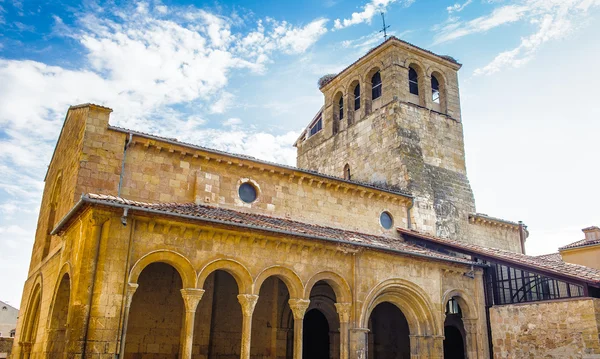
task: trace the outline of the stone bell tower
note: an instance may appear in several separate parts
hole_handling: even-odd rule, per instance
[[[295,144],[297,148],[297,163],[299,167],[353,180],[371,183],[390,188],[405,189],[414,195],[414,204],[411,214],[412,228],[440,236],[461,239],[468,237],[469,215],[475,212],[474,197],[467,177],[457,73],[461,66],[452,57],[440,56],[392,37],[339,73],[322,78],[319,85],[325,100],[324,105]]]

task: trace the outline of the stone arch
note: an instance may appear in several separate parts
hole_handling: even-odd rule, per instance
[[[281,266],[272,266],[265,269],[259,273],[254,281],[253,288],[253,293],[258,295],[261,287],[264,281],[270,277],[274,276],[280,279],[285,283],[290,294],[290,298],[300,298],[303,293],[304,288],[302,282],[297,274],[292,270],[288,268]]]
[[[451,298],[455,298],[457,299],[463,315],[463,319],[472,319],[476,320],[478,317],[475,305],[471,299],[465,291],[461,289],[450,289],[445,292],[442,298],[442,315],[446,314],[445,313],[445,309],[446,305]]]
[[[62,266],[58,273],[56,282],[54,286],[51,304],[47,317],[46,326],[48,328],[50,328],[52,313],[56,299],[57,292],[60,284],[65,275],[67,275],[70,281],[72,277],[71,274],[71,266],[69,262],[65,262]],[[70,303],[72,298],[69,298]]]
[[[439,317],[430,302],[425,291],[417,285],[411,282],[401,279],[389,279],[379,284],[369,292],[366,298],[360,315],[359,322],[363,328],[367,328],[369,318],[372,311],[377,305],[384,302],[388,302],[399,308],[405,316],[408,322],[411,335],[439,335],[443,332]]]
[[[46,227],[47,227],[42,251],[42,260],[47,257],[49,253],[52,239],[52,235],[50,234],[54,228],[53,228],[56,221],[56,214],[62,188],[62,169],[57,175],[52,186],[52,189],[49,200],[50,202],[46,205],[49,209],[48,211]]]
[[[251,294],[251,291],[253,282],[251,274],[247,268],[239,262],[232,259],[219,259],[211,262],[204,266],[199,272],[197,282],[197,288],[203,289],[204,283],[207,277],[213,272],[217,270],[222,270],[232,275],[236,282],[240,293],[243,294]]]
[[[30,293],[27,303],[23,325],[23,329],[21,330],[19,343],[29,345],[34,344],[39,326],[42,292],[43,278],[40,272],[36,277],[33,283],[33,289]]]
[[[352,303],[352,295],[350,287],[345,279],[340,275],[334,272],[330,271],[324,271],[316,274],[311,277],[307,282],[304,289],[304,298],[309,299],[311,291],[314,285],[319,281],[323,281],[330,285],[334,292],[339,303]]]
[[[69,324],[70,310],[73,298],[72,278],[69,272],[67,263],[60,270],[56,285],[54,289],[53,297],[48,315],[48,319],[46,331],[46,352],[48,357],[57,357],[64,356],[67,349],[66,344],[66,332]]]
[[[347,97],[347,105],[346,105],[348,116],[348,125],[351,125],[359,120],[360,109],[364,107],[364,88],[363,83],[358,76],[349,81],[346,89]],[[358,86],[358,97],[355,91]]]
[[[332,100],[331,109],[332,107],[332,133],[336,133],[341,130],[340,117],[340,111],[339,104],[341,100],[343,107],[342,111],[344,117],[347,117],[347,107],[344,102],[344,89],[342,88],[335,91]]]
[[[364,86],[363,92],[364,102],[365,114],[370,114],[373,110],[373,101],[372,94],[373,96],[372,89],[373,85],[372,82],[372,78],[378,71],[381,79],[382,89],[386,80],[384,74],[382,73],[383,65],[378,64],[371,67],[370,70],[365,73],[365,77],[363,82]],[[380,95],[379,99],[382,97]],[[382,94],[383,96],[383,89]]]
[[[426,73],[426,68],[421,61],[413,57],[408,57],[405,61],[404,65],[408,72],[411,67],[416,71],[418,78],[419,105],[424,106],[428,103],[427,97],[431,96],[427,93],[431,91],[430,86],[427,82],[429,78]]]
[[[168,264],[175,268],[178,272],[182,280],[183,288],[196,288],[196,273],[193,266],[187,258],[177,252],[169,250],[156,250],[148,253],[141,257],[133,266],[130,272],[129,279],[129,283],[137,283],[140,275],[144,268],[150,264],[156,262],[160,262]]]
[[[439,87],[439,112],[446,113],[447,111],[447,79],[444,72],[432,66],[427,69],[427,74],[428,78],[433,79],[434,77],[438,81]],[[435,107],[437,104],[434,103],[433,106]],[[428,96],[432,96],[429,93]]]

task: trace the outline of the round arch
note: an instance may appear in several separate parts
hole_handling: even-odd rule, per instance
[[[458,302],[461,309],[462,313],[464,319],[478,319],[477,313],[475,309],[476,307],[471,299],[464,290],[460,289],[450,289],[445,292],[442,299],[442,315],[446,314],[445,313],[445,309],[446,305],[451,298],[456,298]]]
[[[259,294],[261,286],[265,280],[272,276],[274,276],[282,280],[286,285],[291,298],[300,298],[303,292],[304,288],[302,282],[297,274],[292,270],[288,268],[281,266],[272,266],[265,269],[259,273],[253,283],[253,294]]]
[[[193,266],[187,258],[176,252],[168,250],[158,250],[156,251],[150,252],[141,257],[134,265],[130,271],[129,280],[130,283],[137,283],[140,275],[144,268],[150,264],[156,262],[160,262],[168,264],[174,267],[179,274],[182,280],[183,288],[196,288],[196,273]]]
[[[46,323],[46,328],[50,328],[53,309],[56,301],[56,298],[60,284],[63,279],[66,275],[69,281],[69,285],[71,289],[71,267],[69,262],[65,262],[62,266],[58,273],[57,279],[53,289],[52,288],[53,292],[51,302],[50,309],[47,316]],[[71,303],[72,297],[72,290],[70,290],[69,297],[69,303]]]
[[[445,84],[447,83],[447,78],[445,74],[442,70],[435,66],[431,66],[427,68],[426,72],[425,72],[428,77],[430,77],[434,74],[438,79],[439,80]]]
[[[443,332],[439,317],[430,302],[425,291],[417,285],[411,282],[401,279],[389,279],[379,284],[369,292],[364,303],[365,303],[361,311],[359,322],[363,329],[367,327],[369,318],[372,311],[377,305],[384,302],[388,302],[398,307],[405,316],[408,322],[411,335],[439,335]]]
[[[36,336],[39,325],[40,308],[42,295],[42,290],[43,278],[40,272],[36,277],[33,283],[33,289],[30,293],[27,303],[23,327],[20,336],[20,342],[26,342],[30,343],[34,341]]]
[[[418,73],[420,71],[419,75],[425,75],[426,73],[426,68],[421,61],[414,57],[408,57],[404,62],[404,67],[408,69],[409,67],[413,66]]]
[[[211,262],[204,266],[199,272],[197,280],[197,288],[202,289],[207,278],[211,273],[217,270],[223,270],[233,276],[238,286],[239,292],[242,294],[251,294],[251,292],[253,281],[249,271],[246,267],[239,262],[232,259],[219,259]]]
[[[330,285],[334,292],[335,293],[337,302],[342,303],[352,303],[352,295],[350,287],[345,279],[340,275],[334,272],[330,271],[324,271],[316,274],[311,277],[306,284],[304,291],[304,298],[309,299],[311,291],[314,285],[319,281],[323,281]]]

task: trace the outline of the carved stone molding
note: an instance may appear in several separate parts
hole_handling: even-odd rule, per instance
[[[243,316],[248,317],[252,316],[255,306],[259,297],[258,295],[246,294],[241,294],[237,296],[238,300],[242,307]]]
[[[295,320],[299,320],[303,319],[305,313],[310,303],[310,300],[300,299],[289,299],[288,303],[289,303],[291,309]]]
[[[132,298],[139,286],[137,283],[129,283],[127,284],[126,295],[126,306],[129,307],[131,306]]]
[[[189,288],[179,290],[184,300],[186,312],[195,312],[199,302],[202,298],[206,290],[201,289]]]

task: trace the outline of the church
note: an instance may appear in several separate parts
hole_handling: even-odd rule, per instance
[[[440,56],[391,36],[338,74],[325,76],[318,82],[325,101],[296,142],[297,168],[110,125],[111,108],[87,103],[69,108],[47,172],[34,246],[11,358],[238,359],[600,358],[600,270],[551,258],[526,255],[527,225],[477,212],[466,169],[458,79],[459,63],[450,56]]]

